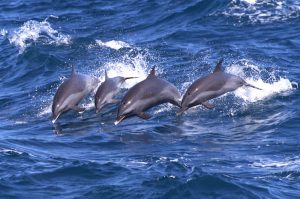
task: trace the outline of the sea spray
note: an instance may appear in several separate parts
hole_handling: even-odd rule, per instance
[[[66,45],[70,43],[71,39],[70,35],[63,34],[52,28],[51,24],[47,21],[45,20],[40,22],[35,20],[30,20],[26,22],[22,25],[22,26],[12,31],[9,31],[8,36],[9,42],[17,47],[18,47],[19,51],[20,54],[24,52],[25,49],[30,46],[35,42],[39,41],[44,44]],[[8,30],[2,30],[3,33]]]

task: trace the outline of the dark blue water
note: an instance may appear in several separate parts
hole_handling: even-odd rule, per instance
[[[0,8],[0,153],[0,198],[198,198],[300,198],[300,94],[297,86],[300,76],[300,1],[284,0],[243,0],[159,1],[40,1],[0,1]],[[57,125],[53,126],[50,120],[52,99],[58,87],[70,73],[73,64],[79,72],[96,76],[103,80],[104,70],[108,70],[109,75],[135,76],[140,77],[127,82],[117,98],[122,98],[128,88],[144,79],[153,65],[157,65],[159,76],[173,83],[183,93],[192,82],[201,76],[209,74],[222,56],[225,60],[224,67],[225,71],[242,77],[264,91],[260,91],[250,88],[243,88],[211,101],[217,107],[211,111],[201,107],[193,108],[179,118],[174,113],[178,110],[170,105],[162,105],[149,110],[153,117],[147,121],[132,117],[117,126],[113,124],[116,115],[117,105],[109,105],[97,115],[93,106],[93,94],[81,102],[88,110],[81,115],[71,112],[61,116]]]

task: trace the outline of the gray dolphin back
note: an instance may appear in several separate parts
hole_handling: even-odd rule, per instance
[[[175,86],[169,82],[163,79],[159,78],[155,75],[155,65],[146,79],[140,82],[134,86],[127,92],[122,101],[119,107],[118,112],[116,123],[118,123],[124,119],[130,116],[136,115],[144,119],[150,118],[151,116],[143,112],[157,105],[164,103],[171,103],[175,105],[180,107],[180,100],[181,96],[179,92]]]

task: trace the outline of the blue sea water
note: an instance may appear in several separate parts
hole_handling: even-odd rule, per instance
[[[0,4],[0,141],[0,198],[185,198],[300,198],[300,93],[298,87],[300,75],[300,1],[284,0],[246,0],[152,1],[148,0],[108,1],[66,1],[48,0],[36,1],[2,0]],[[80,73],[96,76],[103,81],[105,68],[110,76],[137,76],[137,79],[128,80],[118,96],[119,100],[131,86],[144,79],[153,65],[157,65],[158,75],[176,85],[182,94],[194,80],[211,72],[218,60],[223,57],[225,61],[223,67],[226,72],[240,76],[250,83],[263,89],[242,88],[213,100],[216,109],[208,110],[200,106],[189,110],[181,117],[176,117],[177,108],[170,105],[161,105],[148,111],[153,117],[146,121],[135,117],[124,121],[117,126],[113,125],[118,105],[108,105],[97,115],[93,106],[93,94],[81,102],[88,110],[81,115],[73,112],[60,116],[58,125],[51,124],[51,106],[53,97],[58,87],[70,74],[73,64]]]

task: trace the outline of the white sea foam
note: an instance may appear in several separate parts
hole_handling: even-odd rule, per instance
[[[68,35],[63,34],[52,28],[50,23],[46,21],[47,20],[41,22],[33,20],[28,20],[30,21],[25,22],[22,26],[11,32],[9,32],[8,37],[10,43],[18,47],[19,49],[19,53],[21,53],[29,46],[34,42],[38,40],[46,44],[57,44],[55,45],[69,44],[72,38]]]
[[[104,71],[106,70],[108,74],[109,77],[121,76],[126,77],[137,77],[132,79],[126,80],[124,84],[123,85],[124,88],[129,88],[146,78],[148,74],[148,68],[146,59],[147,55],[140,53],[139,52],[136,56],[132,57],[127,54],[118,60],[116,61],[110,61],[106,63],[97,70],[96,73],[100,78],[101,81],[104,81]]]
[[[254,0],[241,0],[243,1],[250,4],[254,4],[258,1]]]
[[[128,89],[130,88],[147,77],[149,71],[148,70],[146,59],[147,55],[147,53],[145,54],[141,53],[137,53],[134,57],[129,56],[129,54],[135,49],[131,49],[129,53],[120,58],[119,60],[115,61],[110,61],[106,63],[103,64],[103,65],[93,72],[93,75],[98,76],[102,83],[105,79],[105,71],[106,69],[108,75],[110,78],[118,76],[129,77],[137,77],[135,78],[126,80],[122,86],[122,88],[126,88]],[[94,108],[94,102],[92,96],[84,106],[86,109],[90,109]]]
[[[47,103],[44,107],[41,107],[39,114],[38,112],[38,117],[41,117],[49,114],[50,113],[51,113],[52,102]]]
[[[118,50],[122,48],[127,48],[132,47],[129,44],[123,41],[113,40],[105,42],[104,42],[100,40],[96,40],[96,43],[100,46],[102,46],[113,49]]]
[[[25,121],[18,120],[14,122],[16,123],[14,124],[18,125],[27,124],[29,122]]]
[[[300,2],[297,1],[279,0],[232,0],[227,9],[223,10],[222,14],[226,16],[231,16],[236,17],[242,21],[246,20],[250,20],[251,23],[270,23],[276,21],[284,21],[290,19],[297,18],[300,13]]]
[[[19,151],[15,149],[0,149],[0,153],[9,154],[15,154],[22,155],[24,152]]]
[[[250,165],[254,167],[267,168],[284,168],[295,169],[299,169],[300,160],[298,156],[296,156],[296,157],[283,160],[279,161],[276,160],[264,159],[254,162],[254,163]]]
[[[246,102],[254,102],[267,99],[279,93],[285,92],[293,89],[293,82],[286,78],[282,77],[276,78],[274,73],[269,73],[268,72],[269,76],[267,80],[263,80],[261,76],[262,72],[267,72],[263,70],[265,69],[260,69],[259,67],[244,60],[238,64],[234,64],[226,68],[226,72],[236,75],[244,79],[248,83],[262,89],[263,90],[259,90],[254,88],[244,86],[236,90],[234,93],[235,96],[242,99]],[[255,71],[255,74],[248,76],[244,72],[246,69]]]
[[[4,29],[1,29],[0,32],[0,36],[4,36],[3,37],[7,35],[8,31]]]
[[[163,112],[170,111],[173,107],[174,109],[174,105],[173,105],[169,103],[165,104],[162,104],[159,109],[154,112],[154,114],[157,114]]]

